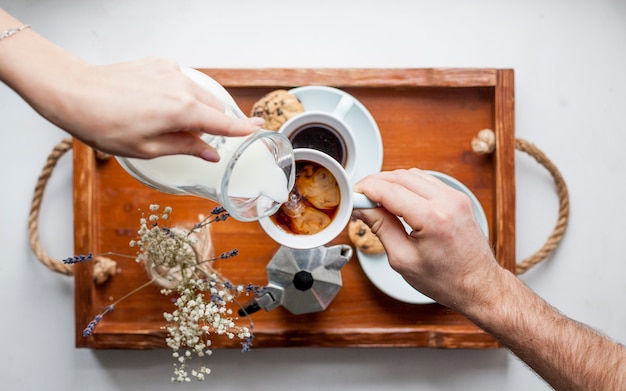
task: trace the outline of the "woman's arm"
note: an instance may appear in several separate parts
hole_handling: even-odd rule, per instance
[[[89,64],[42,37],[30,27],[0,41],[0,79],[25,99],[33,108],[50,121],[92,147],[117,155],[148,158],[168,154],[186,153],[213,161],[218,159],[217,153],[199,138],[199,132],[236,136],[245,135],[257,129],[262,124],[260,119],[239,119],[226,116],[221,106],[212,95],[197,86],[181,72],[179,66],[171,60],[151,58],[120,64],[97,66]],[[0,32],[22,26],[20,22],[0,8]]]

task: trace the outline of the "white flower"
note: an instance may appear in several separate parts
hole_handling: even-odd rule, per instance
[[[199,266],[195,249],[202,248],[203,243],[198,241],[202,236],[197,233],[208,225],[207,220],[188,231],[167,226],[171,217],[172,208],[167,206],[159,214],[160,205],[152,204],[149,208],[152,213],[147,218],[142,215],[137,239],[130,242],[129,246],[137,248],[136,261],[145,263],[147,271],[174,283],[168,288],[160,289],[163,295],[177,294],[172,311],[162,313],[167,324],[162,328],[168,332],[165,341],[168,347],[173,350],[174,368],[173,382],[188,382],[192,378],[202,380],[212,371],[201,363],[192,369],[189,364],[193,358],[205,360],[211,355],[211,335],[224,335],[231,339],[237,338],[244,339],[250,337],[249,328],[236,325],[232,309],[228,307],[236,302],[234,297],[247,291],[245,286],[227,283],[216,273],[207,274],[211,267]],[[171,271],[162,275],[161,270]]]

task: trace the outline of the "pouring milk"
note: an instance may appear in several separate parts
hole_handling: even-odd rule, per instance
[[[244,221],[253,221],[273,214],[287,199],[294,182],[295,161],[292,148],[288,139],[280,133],[263,130],[259,130],[245,137],[231,137],[203,135],[203,139],[217,150],[220,156],[220,162],[208,162],[196,157],[185,155],[164,156],[152,159],[118,158],[122,167],[142,183],[161,191],[173,194],[190,194],[210,199],[219,203],[236,219]],[[222,101],[226,114],[240,117],[244,115],[223,87],[201,72],[183,67],[183,72]]]

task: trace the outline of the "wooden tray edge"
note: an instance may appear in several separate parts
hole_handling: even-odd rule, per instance
[[[96,201],[94,197],[96,162],[94,150],[74,138],[73,143],[73,167],[85,167],[79,173],[74,170],[73,187],[74,217],[74,245],[76,254],[87,254],[91,252],[91,247],[95,237],[94,231],[97,224],[93,206]],[[93,281],[92,265],[82,264],[75,264],[74,269],[74,276],[75,328],[75,341],[77,347],[88,346],[88,340],[82,336],[82,331],[92,319],[88,319],[86,315],[93,307],[92,293],[88,284],[78,281]]]
[[[309,85],[326,85],[338,87],[371,87],[378,88],[401,87],[494,87],[498,82],[498,69],[464,68],[400,68],[394,69],[358,68],[285,68],[247,69],[199,68],[199,70],[209,75],[225,86],[230,87],[294,86]]]
[[[514,112],[514,70],[498,70],[497,75],[498,80],[495,89],[495,130],[496,135],[495,168],[496,176],[495,181],[495,208],[494,221],[497,231],[495,254],[498,261],[503,267],[510,271],[515,272],[516,264],[515,241],[515,215],[516,211],[515,202],[516,189],[515,184],[515,135]]]

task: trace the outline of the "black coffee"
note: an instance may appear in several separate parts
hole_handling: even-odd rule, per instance
[[[345,149],[345,143],[335,130],[323,124],[308,124],[296,130],[290,138],[294,148],[307,148],[319,150],[327,154],[343,165],[345,165],[347,152]]]

